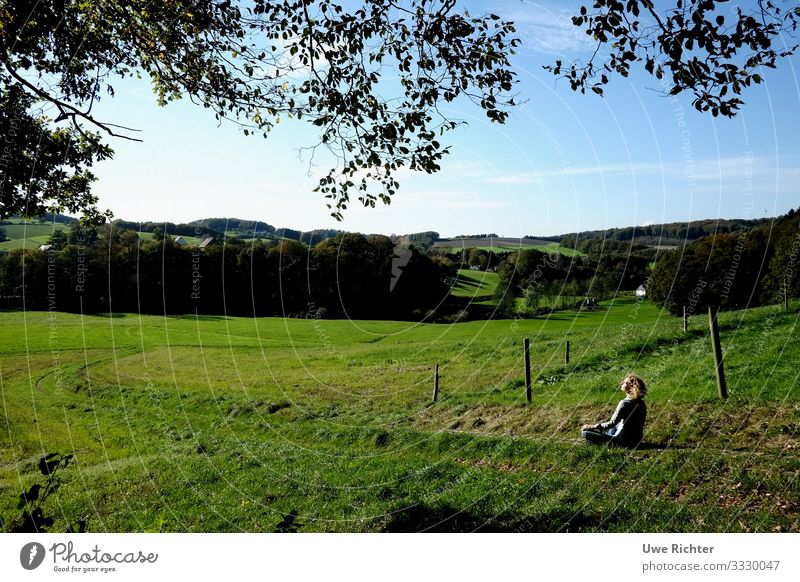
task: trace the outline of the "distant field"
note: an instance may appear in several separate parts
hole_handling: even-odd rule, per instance
[[[198,245],[202,242],[203,238],[201,237],[186,236],[182,236],[182,238],[192,245]],[[153,232],[138,232],[138,236],[143,240],[153,240]],[[174,234],[171,238],[177,238]]]
[[[483,301],[491,299],[499,282],[499,277],[496,272],[474,271],[467,269],[460,269],[457,276],[450,290],[450,294],[457,297],[469,297],[476,301]]]
[[[24,248],[29,249],[37,249],[42,245],[47,243],[54,230],[68,231],[69,227],[61,223],[35,224],[14,223],[0,226],[5,230],[8,240],[0,243],[0,250],[8,250]],[[202,242],[202,237],[185,236],[183,237],[188,243],[196,245]],[[139,237],[144,240],[153,240],[153,233],[149,232],[138,232]]]
[[[498,238],[478,238],[464,239],[460,238],[452,239],[446,239],[435,242],[433,246],[437,248],[442,247],[462,248],[507,246],[512,246],[517,248],[521,245],[540,246],[546,246],[554,242],[542,239],[522,238],[506,238],[500,237]]]
[[[800,531],[800,414],[798,304],[722,314],[720,319],[730,399],[717,399],[706,317],[691,317],[689,334],[682,333],[681,323],[650,304],[627,296],[590,313],[565,312],[530,320],[476,321],[451,325],[406,322],[205,317],[105,316],[35,313],[0,313],[0,404],[5,427],[0,432],[0,514],[7,529],[19,513],[17,503],[21,490],[39,479],[36,463],[45,452],[73,453],[75,462],[61,472],[65,484],[42,508],[55,519],[54,532],[86,517],[89,531],[277,531],[290,525],[300,531],[775,531]],[[633,451],[582,445],[577,430],[581,423],[607,419],[620,397],[619,379],[633,369],[649,382],[646,447]],[[530,337],[534,403],[525,404],[521,338]],[[433,365],[440,364],[440,402],[430,403]],[[572,343],[572,361],[564,363],[564,340]]]
[[[562,308],[565,306],[572,308],[578,303],[585,299],[585,296],[563,295],[559,295],[551,300],[546,297],[538,296],[537,307],[558,308]]]
[[[68,231],[69,227],[60,223],[36,224],[31,224],[15,223],[0,226],[6,232],[6,236],[9,240],[0,243],[0,250],[9,250],[25,248],[28,249],[38,249],[42,244],[46,244],[53,232],[56,230]]]
[[[277,237],[277,239],[273,239],[259,238],[255,239],[251,238],[244,238],[240,240],[247,244],[252,244],[256,242],[271,240],[289,240],[282,237]],[[191,244],[195,245],[199,245],[205,237],[183,236],[184,239]],[[153,240],[153,233],[149,232],[139,232],[139,237],[144,240]],[[240,235],[241,233],[237,231],[228,231],[227,236],[235,237]]]
[[[536,239],[453,239],[445,241],[438,241],[434,244],[434,248],[446,250],[451,253],[459,253],[466,249],[475,248],[481,250],[497,252],[511,252],[529,249],[533,249],[548,253],[556,252],[568,256],[583,256],[583,254],[571,248],[562,246],[557,243]]]

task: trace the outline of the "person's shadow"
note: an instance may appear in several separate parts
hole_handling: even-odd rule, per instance
[[[282,517],[282,521],[277,524],[275,531],[275,533],[297,533],[299,529],[305,525],[298,521],[298,515],[296,510],[292,509],[291,512]]]

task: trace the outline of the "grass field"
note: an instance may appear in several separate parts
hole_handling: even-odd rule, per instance
[[[181,236],[185,241],[191,245],[198,245],[202,242],[203,238],[201,237],[185,236]],[[152,232],[137,232],[139,238],[143,240],[153,240],[154,236]],[[172,235],[173,240],[177,236]]]
[[[37,249],[42,245],[47,243],[54,230],[59,230],[68,231],[69,227],[61,223],[37,224],[28,223],[28,224],[19,223],[4,225],[1,227],[6,231],[6,235],[9,240],[0,243],[0,250],[8,250],[25,248],[30,250]],[[190,244],[197,245],[203,241],[201,237],[184,236],[183,238]],[[139,237],[144,240],[153,240],[153,233],[149,232],[138,232]]]
[[[498,299],[494,297],[495,290],[500,283],[499,276],[496,272],[473,271],[468,269],[460,269],[450,289],[450,295],[457,297],[465,297],[470,299],[472,304],[482,306],[491,307],[498,305]],[[561,295],[557,300],[551,301],[545,297],[538,297],[538,307],[548,307],[562,309],[573,306],[585,297],[577,296]],[[520,297],[516,299],[518,313],[525,313],[528,308],[527,302],[524,298]]]
[[[496,272],[486,271],[474,271],[467,269],[460,269],[454,282],[451,287],[450,294],[457,297],[469,297],[473,302],[482,303],[488,302],[494,304],[493,295],[499,282],[499,276]]]
[[[0,313],[0,381],[3,427],[0,431],[0,514],[7,529],[19,513],[16,504],[22,489],[37,481],[36,461],[46,452],[74,453],[76,462],[62,471],[64,486],[44,505],[57,531],[85,517],[90,531],[473,531],[800,531],[799,436],[797,302],[790,309],[763,308],[720,315],[730,399],[717,400],[706,318],[692,317],[687,335],[679,322],[650,305],[627,297],[591,313],[563,312],[543,319],[442,324],[207,317],[95,316],[37,313]],[[634,451],[582,445],[576,431],[581,423],[607,419],[621,395],[616,386],[627,371],[636,371],[649,382],[646,446]],[[525,404],[521,339],[531,337],[534,403]],[[433,364],[440,363],[441,401],[430,403]],[[572,343],[572,362],[563,363],[564,340]]]
[[[42,245],[47,243],[54,230],[59,230],[68,231],[69,227],[60,223],[50,223],[46,224],[30,223],[26,224],[20,223],[15,224],[8,224],[0,226],[6,233],[7,240],[0,243],[0,250],[27,249],[37,249]]]
[[[519,243],[499,243],[487,246],[475,246],[478,250],[491,251],[496,253],[509,252],[515,252],[521,250],[535,249],[545,253],[551,253],[555,252],[567,256],[584,256],[584,254],[572,248],[562,246],[555,242],[544,245],[539,245]],[[461,247],[451,247],[441,246],[436,248],[452,254],[460,254],[466,249]]]

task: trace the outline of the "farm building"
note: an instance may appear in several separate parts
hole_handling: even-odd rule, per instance
[[[635,291],[635,295],[638,297],[646,297],[647,293],[646,289],[644,285],[640,285]]]
[[[176,236],[174,239],[175,244],[182,247],[188,245],[188,242],[181,236]]]
[[[204,239],[203,239],[199,246],[200,249],[204,249],[213,243],[216,240],[212,237],[208,237]]]

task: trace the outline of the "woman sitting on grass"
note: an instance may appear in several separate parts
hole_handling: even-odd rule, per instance
[[[643,438],[643,431],[647,412],[644,400],[647,390],[644,381],[634,374],[628,374],[620,384],[620,389],[625,392],[626,398],[620,401],[612,417],[608,422],[598,423],[594,425],[585,425],[581,427],[583,437],[591,443],[633,447],[639,446]]]

